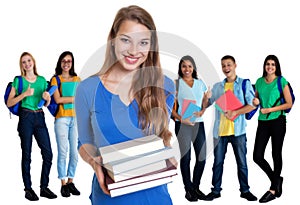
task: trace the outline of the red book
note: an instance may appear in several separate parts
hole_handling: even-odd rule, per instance
[[[239,109],[244,106],[240,101],[234,94],[231,90],[227,90],[226,92],[217,99],[215,103],[215,107],[221,112],[224,113],[229,110],[232,111]],[[235,116],[230,120],[235,120],[237,116]]]

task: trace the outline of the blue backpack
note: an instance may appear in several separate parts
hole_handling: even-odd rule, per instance
[[[258,105],[255,109],[247,113],[245,113],[245,118],[248,120],[250,120],[255,114],[258,109],[259,106]],[[242,88],[244,96],[244,101],[246,102],[245,96],[246,90],[246,82],[251,80],[247,79],[244,79],[242,82]],[[252,84],[253,89],[255,92],[255,85]],[[255,96],[255,93],[252,93],[253,96]]]
[[[281,84],[281,80],[282,76],[278,76],[277,81],[277,86],[280,93],[280,96],[276,101],[273,106],[275,106],[278,102],[279,101],[280,101],[282,105],[283,103],[284,105],[285,101],[282,88]],[[287,83],[289,84],[287,84],[289,88],[290,93],[292,98],[292,102],[294,105],[295,97],[295,96],[292,88],[289,82]],[[291,108],[284,110],[285,113],[289,113],[291,110]]]
[[[21,101],[20,101],[14,105],[10,107],[8,107],[8,108],[10,112],[10,116],[11,114],[11,113],[15,115],[19,116],[19,112],[21,105]],[[11,91],[12,86],[12,82],[9,82],[6,88],[4,96],[4,101],[7,106],[7,101],[10,93]],[[18,86],[18,94],[19,96],[22,92],[23,88],[23,83],[22,76],[17,76],[14,78],[18,78],[19,85]]]
[[[59,106],[60,105],[55,102],[54,96],[55,95],[51,94],[51,99],[50,103],[47,107],[52,116],[55,117],[58,111]],[[51,86],[51,81],[52,80],[48,81],[48,86],[47,91],[50,93],[55,92],[51,90],[53,90],[53,86]],[[57,86],[58,90],[60,87],[60,80],[58,76],[56,75],[55,75],[50,79],[55,78],[56,78]],[[44,105],[44,102],[43,103]]]
[[[59,108],[59,104],[57,104],[54,98],[54,95],[51,95],[51,101],[49,105],[47,107],[49,111],[52,115],[53,116],[55,117],[57,113]],[[60,89],[60,85],[61,83],[59,77],[56,75],[54,75],[51,79],[54,77],[56,78],[57,84],[57,88]],[[48,92],[51,88],[51,82],[52,81],[48,82],[48,86],[47,90]]]

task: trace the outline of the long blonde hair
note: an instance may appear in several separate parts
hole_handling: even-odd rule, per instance
[[[108,36],[108,42],[106,47],[106,51],[104,63],[98,75],[102,75],[108,73],[110,69],[118,60],[116,57],[112,43],[113,39],[115,39],[121,25],[124,21],[128,20],[136,22],[145,26],[151,31],[151,44],[147,59],[140,65],[140,69],[135,74],[133,78],[130,90],[138,104],[139,123],[141,127],[147,134],[154,133],[163,138],[165,143],[169,143],[170,139],[172,135],[168,128],[168,111],[166,103],[166,98],[164,88],[164,76],[161,68],[156,27],[151,16],[147,11],[140,7],[134,5],[122,8],[117,13]]]
[[[27,55],[30,56],[31,60],[32,59],[34,65],[33,66],[34,74],[37,75],[38,75],[36,66],[36,62],[33,56],[28,52],[23,52],[20,57],[19,62],[20,69],[22,77],[23,76],[27,75],[26,74],[25,70],[23,68],[22,62],[22,58]]]

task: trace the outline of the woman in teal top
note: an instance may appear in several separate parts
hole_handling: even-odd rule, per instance
[[[194,59],[188,55],[182,57],[179,63],[178,74],[179,78],[176,83],[178,88],[177,94],[178,110],[173,109],[172,114],[175,119],[175,133],[177,137],[181,153],[180,166],[184,187],[186,192],[185,197],[188,201],[196,201],[199,199],[204,200],[205,195],[199,188],[202,175],[203,174],[206,161],[206,138],[204,124],[202,116],[206,109],[201,109],[203,96],[207,89],[205,83],[200,79],[198,79],[197,72],[197,68]],[[192,117],[185,118],[182,114],[183,106],[185,100],[193,100],[195,104],[199,107],[199,110],[194,112]],[[191,177],[190,163],[191,159],[191,144],[193,144],[196,158],[193,170],[193,176]]]
[[[267,175],[271,183],[270,189],[261,197],[260,202],[267,202],[281,196],[282,192],[282,187],[283,177],[281,177],[282,165],[282,151],[283,143],[286,131],[286,118],[284,110],[292,107],[292,100],[287,81],[284,77],[281,77],[281,84],[285,101],[282,105],[279,100],[274,106],[274,104],[280,96],[277,81],[279,76],[281,76],[281,70],[278,58],[274,55],[270,55],[265,58],[263,69],[263,76],[257,80],[255,85],[256,89],[256,97],[253,101],[253,105],[260,105],[261,107],[259,114],[253,157],[254,161]],[[270,138],[272,143],[272,154],[274,167],[273,170],[264,157],[266,147]]]
[[[19,115],[18,132],[21,140],[22,158],[22,175],[25,188],[25,198],[31,201],[35,201],[39,199],[38,197],[32,188],[30,169],[31,159],[32,143],[33,135],[38,143],[37,144],[40,148],[43,161],[40,184],[40,196],[52,199],[58,197],[48,188],[49,180],[49,176],[53,157],[48,130],[45,121],[44,113],[42,109],[38,107],[38,103],[43,99],[46,101],[45,106],[49,105],[51,99],[49,94],[46,90],[48,85],[46,79],[42,76],[38,75],[36,67],[35,60],[31,54],[27,52],[23,52],[20,58],[20,68],[22,77],[23,87],[22,93],[17,93],[19,83],[17,77],[13,82],[11,91],[8,98],[7,105],[8,107],[12,106],[21,101],[21,109]]]

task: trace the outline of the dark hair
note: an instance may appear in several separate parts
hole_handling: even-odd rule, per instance
[[[191,62],[193,66],[193,70],[192,77],[196,79],[198,79],[197,72],[197,68],[194,60],[191,56],[188,55],[184,56],[183,56],[180,61],[179,64],[178,74],[182,79],[183,75],[181,68],[183,61],[189,61]]]
[[[266,73],[265,67],[267,63],[267,61],[272,60],[275,62],[275,68],[276,66],[275,74],[276,76],[280,76],[282,75],[281,73],[281,69],[280,64],[278,58],[274,55],[269,55],[265,58],[263,66],[263,77],[266,77],[267,75],[267,71]]]
[[[226,55],[222,57],[221,60],[221,61],[230,59],[231,60],[235,63],[236,63],[235,58],[233,56],[229,55]]]
[[[72,63],[71,68],[69,71],[69,74],[72,76],[77,76],[77,75],[74,68],[74,57],[72,52],[68,51],[64,51],[59,57],[55,70],[55,74],[57,75],[61,75],[62,73],[61,61],[62,61],[65,56],[70,55],[72,59]]]

